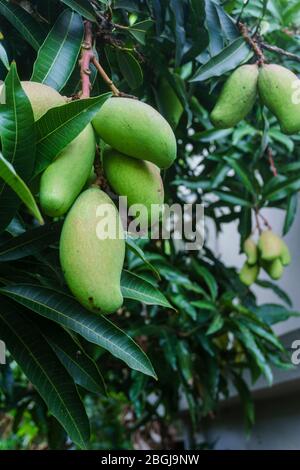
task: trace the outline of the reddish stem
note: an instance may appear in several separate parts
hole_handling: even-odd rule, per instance
[[[277,168],[276,167],[274,161],[272,149],[269,146],[266,151],[267,153],[268,158],[270,166],[272,172],[274,177],[278,176]]]
[[[82,50],[80,62],[80,71],[82,86],[81,98],[89,98],[91,89],[90,78],[91,71],[90,70],[90,64],[92,60],[94,55],[93,50],[93,44],[92,23],[89,21],[85,21],[84,25],[85,29],[84,41],[82,46]]]

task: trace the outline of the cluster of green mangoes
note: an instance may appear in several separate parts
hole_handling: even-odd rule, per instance
[[[241,66],[235,70],[225,83],[217,102],[211,114],[211,121],[216,128],[229,128],[234,126],[248,115],[254,105],[256,98],[258,92],[263,104],[276,116],[280,124],[282,132],[289,134],[294,134],[300,132],[300,81],[296,75],[285,67],[274,64],[264,64],[260,66],[253,64]]]
[[[119,213],[111,198],[96,185],[85,189],[93,168],[96,148],[96,137],[100,137],[106,145],[102,157],[103,168],[109,184],[116,194],[127,197],[129,207],[135,204],[143,204],[150,214],[152,204],[163,205],[164,191],[159,168],[169,168],[176,156],[176,139],[168,122],[152,107],[137,100],[126,98],[110,98],[104,104],[92,122],[70,143],[61,152],[40,176],[39,196],[40,204],[44,213],[52,217],[58,217],[67,213],[63,226],[60,242],[60,260],[67,284],[80,303],[93,312],[109,313],[118,309],[123,303],[120,281],[125,255],[125,237]],[[49,109],[66,103],[66,99],[53,89],[43,84],[31,82],[22,82],[22,86],[32,105],[35,121]],[[106,206],[106,222],[114,227],[116,236],[100,238],[97,229],[99,222],[99,208]]]
[[[247,259],[240,273],[240,279],[245,285],[249,286],[255,282],[259,274],[260,268],[263,268],[268,275],[274,280],[280,279],[283,273],[284,267],[290,264],[291,258],[288,247],[282,239],[270,230],[265,230],[260,236],[257,245],[251,237],[244,241],[243,250],[246,255]]]

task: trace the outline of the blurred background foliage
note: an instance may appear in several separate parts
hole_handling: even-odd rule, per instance
[[[15,59],[20,79],[30,79],[37,51],[61,13],[70,7],[88,19],[97,12],[93,20],[97,33],[95,47],[101,64],[122,92],[133,94],[159,109],[173,126],[178,142],[178,159],[164,176],[167,203],[204,203],[205,217],[211,219],[219,233],[224,225],[236,221],[242,242],[255,228],[254,216],[264,207],[274,207],[287,212],[281,236],[291,228],[297,209],[297,194],[300,187],[300,137],[283,135],[275,118],[258,101],[251,115],[233,129],[215,130],[208,117],[226,77],[240,64],[257,60],[240,34],[236,21],[242,21],[258,38],[268,61],[281,64],[299,74],[300,62],[271,48],[277,47],[297,55],[300,42],[300,2],[296,0],[225,1],[211,0],[123,0],[68,1],[48,0],[14,1],[0,0],[0,79],[5,80],[7,63]],[[256,420],[250,391],[245,377],[249,374],[253,384],[262,374],[272,384],[272,367],[290,368],[289,356],[272,331],[272,325],[295,315],[289,297],[273,282],[257,281],[262,288],[274,290],[278,297],[278,304],[257,305],[254,294],[240,282],[235,268],[224,264],[206,244],[200,252],[187,252],[177,240],[157,241],[142,240],[133,250],[128,250],[125,267],[165,295],[164,306],[143,303],[141,298],[127,299],[121,311],[109,318],[137,341],[151,360],[158,380],[132,369],[101,347],[77,336],[78,347],[99,367],[108,393],[92,390],[77,378],[76,383],[91,422],[91,439],[87,447],[95,449],[136,448],[174,448],[183,446],[183,430],[188,426],[192,448],[204,446],[196,438],[203,416],[214,418],[220,401],[228,396],[233,388],[237,390],[248,431]],[[6,366],[0,366],[0,449],[75,448],[62,426],[49,414],[44,402],[9,353]],[[11,259],[3,257],[5,250],[0,248],[0,279],[3,285],[34,281],[44,287],[62,282],[57,253],[58,228],[56,233],[45,232],[44,242],[35,249]],[[2,246],[19,236],[28,233],[29,246],[35,225],[23,206],[1,237]],[[66,55],[65,63],[72,73],[61,92],[69,97],[79,92],[77,59],[70,64]],[[19,307],[46,335],[53,322],[39,316],[37,310]],[[93,97],[109,90],[93,69]],[[275,162],[277,176],[270,166],[270,151]]]

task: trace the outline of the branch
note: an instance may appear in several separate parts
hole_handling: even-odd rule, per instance
[[[258,65],[262,65],[266,60],[264,55],[256,39],[253,38],[247,26],[241,22],[239,22],[238,25],[240,32],[243,37],[255,54],[258,59]]]
[[[85,21],[84,25],[85,31],[84,37],[84,41],[82,45],[82,49],[80,62],[80,71],[82,86],[81,94],[81,98],[89,98],[91,89],[90,78],[91,71],[90,70],[90,64],[92,60],[94,55],[93,50],[93,44],[92,23],[89,21]]]
[[[95,56],[93,56],[92,61],[97,70],[104,81],[109,87],[114,95],[116,96],[120,96],[122,94],[121,93],[107,74],[101,65],[97,60]]]
[[[268,146],[266,152],[267,154],[270,166],[272,172],[274,177],[278,176],[277,168],[276,167],[274,161],[272,149],[269,147]]]
[[[283,49],[276,46],[270,45],[263,42],[260,42],[260,45],[262,48],[280,55],[283,55],[295,61],[300,62],[300,56],[297,55],[293,53],[287,51]]]

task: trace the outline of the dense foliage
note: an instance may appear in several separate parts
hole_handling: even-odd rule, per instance
[[[0,131],[2,146],[0,161],[1,191],[0,204],[0,296],[0,339],[4,340],[9,351],[6,366],[0,366],[0,429],[3,448],[61,448],[75,446],[91,448],[126,448],[136,446],[173,447],[177,438],[174,427],[187,407],[192,428],[195,432],[202,417],[212,415],[233,384],[240,396],[248,427],[254,423],[254,410],[244,372],[249,371],[253,382],[262,374],[272,383],[272,366],[290,368],[288,355],[272,330],[272,325],[294,315],[289,298],[275,283],[257,280],[257,284],[278,294],[279,305],[258,305],[252,292],[240,282],[236,268],[226,266],[206,246],[200,251],[187,251],[174,240],[127,240],[126,268],[122,275],[123,308],[108,317],[92,316],[67,291],[59,264],[58,243],[62,221],[47,218],[42,226],[34,177],[91,121],[110,89],[92,65],[90,79],[93,84],[90,99],[75,100],[65,105],[63,116],[54,110],[34,123],[30,104],[20,85],[20,80],[32,80],[48,84],[66,96],[78,98],[81,84],[78,64],[84,33],[84,20],[92,21],[96,53],[103,68],[122,92],[133,95],[157,108],[173,125],[178,143],[178,156],[175,163],[164,175],[166,202],[183,204],[189,202],[205,204],[205,218],[212,219],[219,233],[224,224],[236,222],[242,243],[256,228],[255,218],[263,228],[261,208],[270,207],[286,210],[282,236],[291,228],[297,209],[297,193],[300,187],[300,135],[288,136],[281,132],[277,121],[258,100],[251,115],[234,128],[216,131],[210,122],[209,115],[227,75],[243,62],[254,63],[257,58],[236,23],[241,20],[261,46],[267,61],[284,65],[296,73],[300,72],[299,58],[293,56],[299,49],[300,1],[264,0],[255,2],[206,0],[47,0],[13,1],[0,0],[0,79],[5,80],[7,104],[0,105]],[[170,115],[162,83],[171,88],[178,112]],[[154,443],[153,434],[161,436]],[[92,432],[89,440],[89,419]]]

